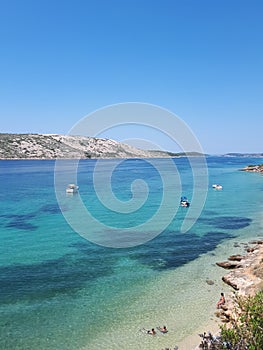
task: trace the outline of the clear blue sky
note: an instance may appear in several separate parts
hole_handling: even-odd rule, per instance
[[[0,0],[0,98],[1,132],[18,133],[24,132],[65,134],[79,119],[97,109],[110,104],[133,101],[151,103],[168,109],[184,120],[197,136],[205,152],[215,154],[230,152],[263,152],[263,1],[258,0],[79,0]]]

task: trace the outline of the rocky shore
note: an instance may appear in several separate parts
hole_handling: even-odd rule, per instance
[[[220,318],[221,322],[227,323],[231,321],[232,318],[236,318],[235,299],[236,296],[251,296],[263,289],[263,240],[257,240],[244,245],[245,251],[243,255],[233,255],[229,257],[227,261],[216,263],[217,265],[230,271],[221,278],[227,284],[232,287],[233,291],[232,295],[226,299],[226,304],[221,307],[216,313],[216,316]]]
[[[241,171],[252,172],[263,173],[263,164],[259,164],[261,165],[249,165],[244,168],[240,169]]]

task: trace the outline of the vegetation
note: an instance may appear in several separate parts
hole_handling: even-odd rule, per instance
[[[225,347],[225,349],[243,350],[256,350],[263,349],[263,290],[253,296],[244,297],[240,296],[236,296],[236,313],[238,316],[235,320],[234,317],[231,321],[231,325],[226,327],[226,325],[221,327],[221,334],[222,344],[228,344],[228,347]]]
[[[200,349],[213,350],[263,350],[263,289],[254,296],[243,297],[236,295],[236,301],[235,315],[233,314],[230,322],[226,325],[221,326],[220,336],[213,336],[210,332],[198,335],[203,339],[199,347]]]

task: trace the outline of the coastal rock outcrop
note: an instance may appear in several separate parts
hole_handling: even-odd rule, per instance
[[[263,173],[263,164],[259,164],[261,165],[249,165],[239,170],[242,170],[240,171],[252,172],[256,172]]]
[[[247,254],[243,256],[244,255],[231,256],[231,259],[237,259],[239,265],[222,277],[222,280],[227,284],[232,287],[234,291],[234,296],[236,292],[239,295],[244,296],[253,295],[263,288],[263,240],[259,241],[251,242],[253,245],[253,247],[246,248]],[[216,312],[216,316],[219,317],[222,322],[229,322],[234,314],[235,304],[233,298],[229,298],[226,304],[220,310]],[[223,266],[217,263],[218,266]]]
[[[224,261],[226,262],[217,262],[216,265],[219,265],[217,266],[222,267],[226,269],[234,269],[238,267],[242,267],[240,266],[242,265],[236,262]]]
[[[224,282],[230,285],[241,294],[250,294],[255,292],[261,287],[263,287],[262,283],[263,275],[263,248],[262,241],[257,241],[253,247],[247,249],[247,254],[243,256],[239,261],[240,262],[233,271],[230,272],[222,278]]]
[[[240,260],[244,259],[244,256],[242,255],[237,254],[239,255],[231,255],[228,259],[228,260],[233,261],[242,261]]]

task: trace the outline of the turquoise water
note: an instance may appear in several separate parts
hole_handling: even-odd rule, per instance
[[[120,201],[128,201],[132,199],[131,183],[138,179],[147,184],[147,199],[143,197],[144,183],[138,183],[139,189],[138,201],[142,204],[138,210],[124,213],[110,210],[99,200],[93,185],[96,160],[81,160],[78,166],[77,181],[80,188],[79,195],[67,196],[63,191],[63,206],[59,208],[54,187],[54,161],[0,161],[2,190],[0,194],[1,238],[0,271],[1,282],[0,349],[150,349],[155,350],[174,345],[203,324],[213,315],[214,304],[221,289],[228,292],[227,287],[222,284],[220,277],[223,273],[214,263],[243,248],[242,243],[261,236],[263,222],[262,218],[263,206],[262,199],[263,183],[261,175],[241,172],[237,170],[248,164],[262,163],[262,159],[208,157],[209,186],[205,206],[199,219],[187,233],[181,233],[180,228],[188,209],[177,206],[181,193],[191,200],[193,183],[193,178],[189,163],[185,158],[174,159],[181,181],[175,202],[177,212],[171,222],[160,235],[154,237],[156,228],[149,226],[154,238],[134,247],[110,248],[92,243],[76,233],[62,215],[74,211],[78,221],[85,225],[85,217],[78,216],[77,205],[80,197],[90,213],[107,227],[130,228],[150,220],[162,203],[163,178],[153,165],[144,160],[127,160],[120,163],[111,176],[111,189]],[[107,196],[104,178],[112,164],[112,160],[103,160],[100,170],[99,186]],[[164,324],[168,326],[168,335],[146,336],[142,330]],[[102,233],[90,224],[87,229],[90,238]],[[212,183],[223,184],[223,191],[212,190]],[[167,170],[168,189],[172,191],[173,181],[169,181],[171,175]],[[216,283],[211,286],[205,282],[210,278]],[[166,220],[164,211],[159,221]],[[164,164],[160,158],[160,167]]]

